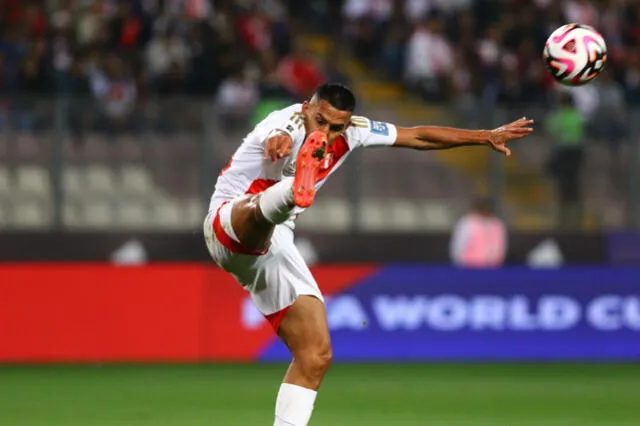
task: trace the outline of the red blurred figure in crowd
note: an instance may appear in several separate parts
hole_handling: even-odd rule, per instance
[[[301,99],[309,98],[320,85],[325,82],[326,78],[319,64],[301,46],[297,45],[294,49],[291,54],[282,59],[278,67],[278,73],[281,83],[291,94],[294,98]]]

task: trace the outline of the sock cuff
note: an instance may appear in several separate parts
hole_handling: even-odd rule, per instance
[[[258,206],[264,218],[272,224],[279,224],[284,222],[289,219],[294,206],[293,201],[293,192],[292,188],[294,179],[289,177],[283,179],[279,182],[268,188],[261,193]]]
[[[305,399],[307,398],[315,400],[318,391],[293,384],[286,383],[282,383],[280,388],[288,393],[297,394],[301,396],[304,395]]]
[[[282,383],[278,395],[276,405],[276,420],[295,426],[307,426],[313,410],[317,393],[316,391],[296,385],[286,383]]]

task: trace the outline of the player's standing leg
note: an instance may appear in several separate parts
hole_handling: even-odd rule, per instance
[[[332,360],[332,352],[324,303],[313,296],[300,296],[287,311],[281,324],[278,333],[291,352],[293,358],[277,396],[274,426],[306,426],[310,419],[312,414],[318,389]]]

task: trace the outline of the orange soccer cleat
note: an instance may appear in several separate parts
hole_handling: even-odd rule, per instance
[[[296,162],[296,171],[293,185],[294,197],[294,202],[298,207],[305,208],[309,207],[314,201],[316,190],[316,181],[320,165],[326,153],[327,135],[320,131],[313,131],[304,142],[298,154]]]

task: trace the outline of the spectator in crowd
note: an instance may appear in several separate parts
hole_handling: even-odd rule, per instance
[[[67,124],[72,138],[72,142],[77,146],[81,145],[84,140],[85,130],[89,129],[94,118],[91,113],[92,110],[90,101],[91,91],[91,86],[87,74],[86,63],[79,57],[74,59],[69,72],[62,83],[62,90],[67,94],[68,102]]]
[[[467,268],[494,268],[502,266],[505,260],[507,249],[507,234],[505,225],[495,214],[491,200],[486,197],[481,197],[475,200],[470,211],[458,220],[453,231],[450,244],[450,256],[455,266]]]
[[[289,92],[294,99],[300,100],[307,99],[326,79],[323,71],[317,60],[311,55],[307,51],[302,45],[298,43],[294,46],[294,50],[287,56],[282,59],[278,66],[278,73],[281,83]]]
[[[258,99],[258,88],[256,82],[251,79],[243,69],[238,69],[222,82],[217,94],[215,102],[222,119],[221,124],[229,130],[240,130],[246,127],[252,115]]]
[[[148,83],[154,86],[162,86],[162,80],[171,74],[177,69],[181,71],[185,70],[189,54],[184,39],[180,37],[172,29],[162,31],[158,31],[152,39],[147,45],[145,54]]]
[[[414,6],[417,10],[410,13],[405,13],[405,7],[409,8],[412,3],[408,2],[403,8],[402,2],[395,2],[388,21],[383,32],[378,45],[379,53],[378,62],[381,69],[390,78],[396,80],[402,79],[403,70],[405,61],[405,46],[411,34],[411,21],[408,17],[413,17],[422,16],[423,13],[419,7]]]
[[[394,7],[392,0],[347,0],[343,1],[342,15],[345,26],[343,30],[344,34],[352,48],[353,52],[357,58],[369,65],[374,65],[380,53],[380,47],[383,43],[388,30],[390,20],[392,16]]]
[[[562,92],[560,96],[559,105],[546,117],[545,124],[546,131],[554,143],[553,153],[548,167],[551,175],[555,179],[558,190],[560,205],[560,222],[563,227],[575,228],[580,226],[582,217],[580,202],[580,173],[582,166],[584,153],[585,127],[585,122],[580,112],[574,105],[572,97],[567,93]]]
[[[48,57],[47,44],[43,38],[39,38],[36,42],[33,43],[24,56],[18,72],[18,84],[21,89],[21,94],[16,100],[14,107],[15,111],[19,116],[18,127],[23,130],[36,130],[38,123],[38,104],[50,94],[51,87],[49,66],[50,62]]]
[[[269,114],[275,110],[284,108],[292,104],[295,100],[286,88],[281,83],[278,71],[278,56],[275,51],[271,51],[263,56],[261,64],[261,72],[262,78],[258,83],[259,97],[251,121],[251,127],[255,126]]]
[[[596,26],[598,22],[598,11],[591,0],[567,0],[563,2],[565,16],[566,16],[569,22],[579,22],[585,24],[585,25]]]
[[[120,57],[114,54],[106,58],[102,66],[92,72],[90,79],[92,92],[100,114],[100,122],[105,130],[110,133],[117,133],[133,129],[134,123],[134,110],[138,97],[138,93],[135,82],[131,73],[127,66]]]
[[[446,95],[449,83],[448,79],[451,74],[454,63],[454,57],[450,42],[444,34],[444,24],[438,15],[432,15],[417,24],[413,33],[408,42],[406,57],[405,81],[410,88],[417,89],[426,99],[431,100],[443,99]]]
[[[610,72],[604,72],[597,80],[593,82],[593,86],[596,90],[597,104],[595,115],[597,118],[594,123],[595,135],[603,140],[610,141],[611,147],[616,150],[624,140],[626,136],[627,108],[625,98],[624,87],[614,79]]]

